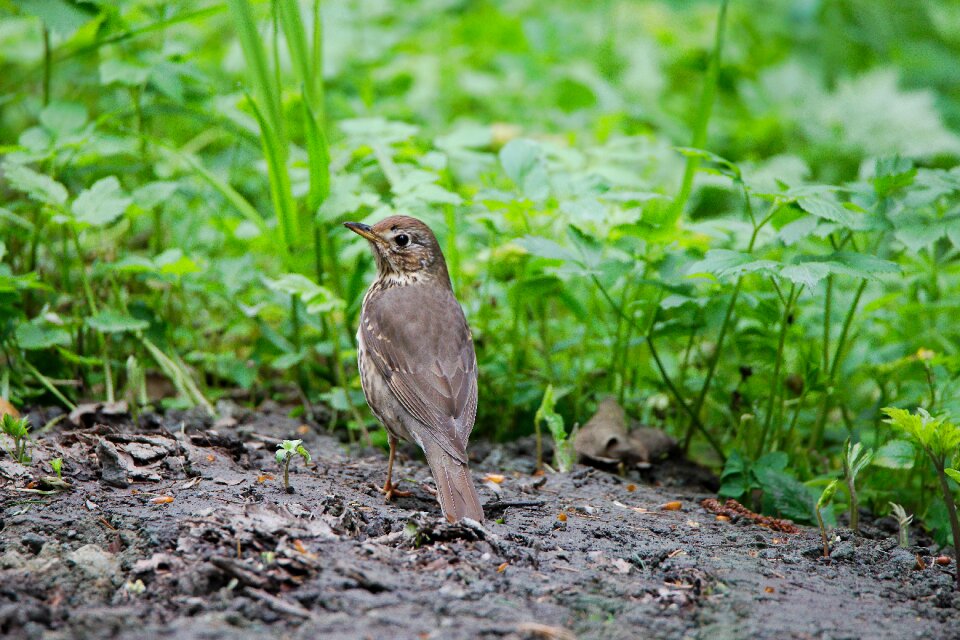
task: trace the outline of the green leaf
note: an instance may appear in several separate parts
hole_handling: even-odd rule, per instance
[[[750,479],[747,465],[739,451],[735,450],[728,456],[725,466],[721,475],[721,484],[718,495],[729,498],[739,499],[745,495],[750,489]]]
[[[706,150],[688,147],[677,147],[676,150],[685,157],[705,160],[714,164],[720,169],[715,172],[736,179],[740,179],[741,175],[741,170],[736,164],[716,154]]]
[[[70,336],[67,331],[59,327],[47,328],[31,322],[18,325],[14,335],[19,347],[25,350],[40,350],[56,346],[65,346],[70,344]]]
[[[955,482],[960,483],[960,470],[952,468],[945,468],[944,470],[945,474],[955,481]]]
[[[829,504],[839,485],[839,480],[834,479],[824,488],[816,504],[816,509],[821,510]]]
[[[121,312],[112,310],[103,310],[96,314],[85,319],[85,324],[91,328],[102,333],[112,333],[133,332],[145,330],[149,327],[149,322],[145,320],[139,319]]]
[[[797,202],[803,210],[819,218],[835,222],[851,230],[867,230],[870,226],[864,216],[856,214],[839,203],[824,197],[814,195],[799,198]]]
[[[537,424],[542,422],[546,423],[554,442],[554,463],[560,472],[569,472],[573,467],[575,460],[572,443],[568,441],[563,418],[555,410],[556,400],[553,385],[548,385],[544,393],[543,398],[534,418]]]
[[[104,226],[112,223],[122,216],[132,202],[123,192],[118,179],[114,176],[109,176],[98,181],[78,196],[71,207],[77,221],[94,226]]]
[[[545,238],[533,236],[525,236],[516,240],[516,244],[526,250],[529,254],[548,259],[579,262],[578,256],[571,250],[552,240]]]
[[[46,204],[56,206],[63,206],[67,201],[68,193],[65,187],[60,183],[46,175],[38,173],[25,166],[8,160],[3,164],[4,178],[14,189],[25,193],[33,200]]]
[[[181,249],[177,248],[173,248],[165,251],[159,255],[154,259],[154,263],[159,267],[160,273],[167,274],[179,277],[187,274],[199,272],[200,268],[193,259],[185,255]]]
[[[914,466],[915,458],[915,450],[912,444],[908,441],[899,439],[889,441],[878,449],[871,463],[880,467],[892,469],[909,469]]]
[[[83,129],[88,120],[88,114],[86,108],[83,104],[63,101],[53,101],[42,110],[39,117],[41,124],[58,138],[78,132]]]
[[[95,5],[89,4],[83,4],[66,0],[18,0],[19,10],[26,14],[39,17],[49,29],[63,36],[67,36],[73,33],[96,15]]]
[[[875,176],[871,181],[878,196],[882,198],[886,197],[913,184],[918,171],[914,168],[911,159],[895,156],[876,159],[875,168]]]
[[[138,87],[144,85],[148,80],[150,73],[149,67],[122,60],[112,59],[101,62],[99,69],[100,81],[102,85],[118,84],[130,87]]]
[[[756,259],[749,254],[723,249],[713,249],[708,251],[703,259],[695,262],[688,266],[685,271],[688,276],[700,274],[712,274],[719,278],[725,278],[751,272],[765,271],[773,273],[778,273],[782,265],[778,262],[771,260],[764,260]]]
[[[303,275],[294,273],[287,273],[276,279],[267,281],[267,286],[272,290],[292,295],[298,296],[304,304],[308,313],[313,314],[319,314],[328,313],[345,307],[345,302],[328,289],[317,284]]]
[[[797,480],[784,472],[768,467],[754,468],[754,472],[763,492],[763,504],[765,512],[779,515],[800,522],[813,523],[815,502],[808,488]]]
[[[285,353],[274,359],[270,366],[277,370],[286,370],[291,368],[303,361],[305,354],[301,353]]]
[[[518,138],[510,141],[500,150],[499,155],[500,162],[506,174],[519,188],[524,195],[532,200],[543,200],[549,195],[550,191],[549,181],[543,151],[539,144],[529,139]]]
[[[174,194],[180,185],[176,182],[172,181],[155,181],[146,184],[136,189],[132,194],[133,202],[142,209],[149,210],[168,201]]]

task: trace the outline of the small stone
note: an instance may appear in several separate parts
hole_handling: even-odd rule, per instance
[[[838,544],[831,550],[830,557],[837,560],[848,560],[853,558],[855,554],[855,549],[854,544],[850,541],[843,541]]]
[[[38,554],[41,550],[46,541],[46,538],[34,532],[31,532],[24,535],[21,539],[21,543],[34,554]]]

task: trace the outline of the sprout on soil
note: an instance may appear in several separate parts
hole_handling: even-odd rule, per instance
[[[305,464],[309,464],[311,460],[311,455],[302,444],[302,440],[297,440],[285,440],[277,445],[276,460],[278,464],[282,465],[283,469],[284,488],[288,493],[292,493],[293,491],[289,484],[289,468],[291,460],[296,454],[303,458]]]
[[[845,444],[844,454],[842,460],[845,479],[850,497],[850,527],[854,532],[859,533],[859,522],[858,501],[855,486],[857,475],[873,460],[873,450],[865,448],[861,443],[851,444],[849,438]]]
[[[815,511],[823,543],[823,557],[829,557],[829,543],[825,525],[823,520],[821,511],[829,504],[839,484],[839,480],[833,480],[824,489],[817,502]]]
[[[13,442],[12,447],[7,448],[8,453],[20,464],[26,466],[30,464],[31,458],[27,451],[29,440],[29,421],[25,418],[16,418],[9,414],[4,414],[0,420],[0,429],[2,433],[10,437]]]
[[[899,546],[905,548],[909,546],[909,526],[913,519],[913,515],[908,515],[905,510],[900,504],[889,503],[894,517],[896,518],[898,527],[898,542]]]
[[[61,457],[50,459],[49,464],[52,470],[55,474],[57,478],[62,478],[62,466],[63,462]]]

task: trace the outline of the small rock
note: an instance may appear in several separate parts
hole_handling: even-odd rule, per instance
[[[31,532],[24,535],[21,539],[21,543],[34,554],[38,554],[41,550],[46,541],[46,538],[36,533]]]
[[[853,558],[855,554],[855,549],[854,544],[850,541],[844,541],[834,546],[834,547],[831,551],[830,557],[837,560],[848,560]]]
[[[911,572],[916,564],[916,555],[905,549],[899,547],[890,552],[890,561],[901,574]]]
[[[120,563],[114,554],[105,551],[96,545],[87,544],[68,554],[67,559],[77,569],[91,579],[98,580],[113,581],[120,571]]]
[[[101,467],[101,481],[107,485],[120,488],[127,488],[129,484],[128,476],[126,467],[120,459],[120,454],[114,444],[101,438],[96,449],[96,454],[99,460]]]

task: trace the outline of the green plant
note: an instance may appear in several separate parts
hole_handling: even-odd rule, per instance
[[[822,510],[828,506],[839,484],[839,480],[832,480],[822,491],[816,503],[815,511],[817,521],[821,536],[823,547],[823,557],[829,557],[830,553],[828,536],[822,514]]]
[[[281,465],[283,469],[283,478],[285,491],[292,494],[293,490],[289,483],[289,470],[290,464],[294,456],[298,455],[303,458],[304,464],[309,464],[311,460],[311,456],[307,449],[302,445],[302,440],[285,440],[278,444],[275,456],[277,463]]]
[[[874,453],[872,449],[867,449],[859,442],[852,445],[849,438],[845,443],[842,459],[845,482],[850,496],[850,512],[849,517],[851,529],[859,534],[859,504],[856,492],[856,480],[859,473],[872,461]]]
[[[21,465],[28,466],[31,461],[31,457],[28,452],[29,440],[29,421],[25,418],[16,418],[9,414],[4,414],[0,420],[0,430],[12,440],[12,446],[8,447],[7,450],[11,457]]]
[[[908,515],[901,504],[889,503],[892,513],[897,521],[898,529],[898,545],[903,548],[909,547],[909,526],[913,520],[913,515]]]
[[[52,470],[55,474],[57,478],[62,478],[62,469],[63,461],[61,457],[57,457],[50,460],[49,463]]]
[[[915,414],[899,408],[886,407],[881,410],[889,417],[885,421],[908,433],[922,448],[936,471],[942,496],[949,518],[955,552],[960,554],[960,524],[958,520],[956,504],[949,484],[948,477],[960,483],[960,471],[946,467],[946,460],[955,454],[960,446],[960,427],[943,417],[933,418],[924,408],[918,408]],[[960,571],[957,575],[957,588],[960,589]]]
[[[542,401],[534,417],[535,425],[537,456],[537,469],[542,468],[543,464],[542,453],[542,438],[540,428],[541,422],[546,424],[552,437],[554,453],[553,464],[561,473],[569,472],[573,467],[575,460],[575,452],[566,432],[563,418],[555,411],[556,399],[554,390],[552,385],[548,385],[544,393]]]

